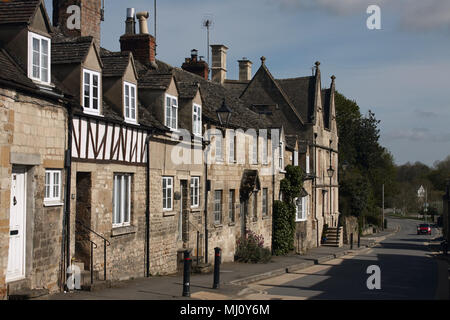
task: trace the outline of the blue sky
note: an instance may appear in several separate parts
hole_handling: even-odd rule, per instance
[[[225,44],[228,48],[228,79],[238,78],[238,59],[246,57],[253,61],[253,74],[259,68],[261,55],[267,57],[266,63],[274,76],[280,78],[310,75],[315,61],[320,60],[324,86],[329,86],[331,74],[337,75],[336,84],[339,91],[359,104],[363,113],[371,109],[381,121],[381,143],[391,151],[397,164],[420,161],[430,165],[450,154],[450,73],[450,0],[287,0],[158,0],[157,58],[179,67],[193,48],[198,49],[200,55],[206,56],[206,31],[200,26],[205,15],[213,15],[214,26],[211,32],[211,44]],[[106,0],[105,20],[102,24],[102,46],[112,50],[119,50],[119,38],[124,32],[124,24],[127,7],[134,7],[138,11],[150,11],[151,15],[149,26],[153,34],[153,0],[140,0],[116,1]],[[381,30],[369,30],[366,26],[367,15],[366,10],[371,3],[381,7]],[[51,17],[51,0],[45,1]]]

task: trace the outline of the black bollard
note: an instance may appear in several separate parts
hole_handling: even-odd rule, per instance
[[[185,297],[190,297],[190,283],[191,263],[192,261],[190,257],[190,251],[185,249],[184,254],[184,264],[183,283],[183,291],[182,295]]]
[[[351,233],[350,238],[350,250],[354,249],[353,248],[353,233]]]
[[[358,232],[358,248],[360,248],[360,235]]]
[[[220,273],[221,255],[221,249],[217,247],[213,250],[215,250],[215,257],[214,270],[214,274],[213,289],[217,289],[219,288],[220,280]]]

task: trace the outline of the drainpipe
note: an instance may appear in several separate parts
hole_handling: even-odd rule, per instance
[[[313,158],[313,168],[314,172],[313,173],[314,175],[313,180],[313,184],[312,188],[314,196],[313,195],[314,207],[314,215],[316,223],[316,237],[317,247],[321,246],[320,245],[319,239],[320,241],[319,228],[317,214],[317,201],[316,197],[317,193],[316,186],[316,176],[317,178],[316,171],[316,138],[317,134],[313,132],[313,153],[314,151]]]
[[[72,105],[69,103],[67,104],[68,120],[68,138],[67,142],[68,144],[65,156],[66,185],[65,204],[64,203],[65,211],[63,217],[63,230],[62,239],[63,243],[62,246],[61,265],[63,269],[62,272],[62,280],[61,287],[64,288],[66,282],[66,278],[67,274],[66,271],[70,264],[70,222],[71,190],[71,164],[72,145],[73,123]],[[64,259],[64,254],[65,256],[65,262]]]
[[[208,191],[209,193],[208,186],[209,188],[208,179],[208,152],[205,150],[204,165],[205,163],[205,186],[204,191],[205,189],[204,198],[204,209],[205,229],[205,241],[204,264],[208,263]],[[205,148],[206,150],[206,145],[209,144],[209,141],[205,141]]]
[[[146,253],[145,251],[146,257],[146,277],[150,277],[150,139],[153,133],[150,131],[148,131],[145,143],[146,143],[146,154],[147,158],[146,171]]]

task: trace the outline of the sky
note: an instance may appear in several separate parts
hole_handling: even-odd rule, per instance
[[[225,0],[157,0],[157,58],[174,66],[180,66],[193,48],[200,50],[198,54],[207,57],[206,30],[201,26],[205,17],[211,17],[214,22],[210,36],[210,44],[224,44],[229,48],[227,59],[227,79],[238,79],[238,60],[245,56],[253,62],[253,75],[261,65],[260,57],[265,56],[267,66],[276,79],[311,75],[315,60],[321,62],[322,86],[329,87],[331,75],[336,75],[336,89],[349,98],[356,101],[365,115],[371,109],[380,121],[381,143],[393,154],[396,164],[419,161],[431,166],[438,160],[444,160],[450,153],[450,0]],[[150,32],[154,34],[153,0],[105,0],[105,20],[102,24],[102,46],[111,50],[119,50],[119,38],[125,31],[126,7],[134,7],[137,11],[149,11],[151,16],[149,23]],[[368,5],[379,5],[382,29],[368,30],[366,22],[370,16],[367,12]],[[51,0],[46,0],[46,6],[51,17]]]

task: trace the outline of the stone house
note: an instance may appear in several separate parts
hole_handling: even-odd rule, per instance
[[[68,146],[67,135],[69,102],[67,97],[60,89],[51,69],[50,52],[52,27],[42,2],[37,1],[13,1],[0,3],[0,248],[0,299],[8,293],[13,295],[31,288],[45,288],[44,292],[58,290],[61,266],[61,251],[66,179],[65,156]]]
[[[240,62],[240,80],[226,79],[227,46],[212,45],[212,81],[208,80],[208,66],[194,49],[181,68],[173,67],[155,58],[156,39],[148,33],[146,12],[136,13],[128,8],[124,34],[119,38],[121,51],[113,52],[100,47],[100,26],[103,16],[100,1],[74,0],[54,1],[53,26],[49,22],[43,1],[14,0],[0,5],[1,30],[0,113],[1,181],[0,190],[0,298],[9,284],[10,294],[26,289],[54,292],[66,285],[66,269],[73,264],[81,269],[84,284],[92,273],[98,280],[120,280],[151,275],[176,273],[182,252],[187,249],[207,263],[213,261],[214,247],[222,248],[223,261],[233,261],[237,241],[248,229],[264,236],[266,246],[271,247],[273,201],[280,199],[279,185],[287,164],[300,165],[306,173],[303,197],[298,202],[298,252],[318,245],[323,224],[337,225],[337,176],[330,185],[326,183],[329,154],[335,169],[337,164],[337,140],[334,110],[334,78],[331,88],[322,91],[318,64],[315,76],[288,80],[275,80],[267,69],[264,57],[259,71],[251,78],[251,62],[244,58]],[[24,199],[30,198],[24,211],[23,256],[11,252],[13,226],[10,218],[16,198],[10,198],[17,171],[27,183]],[[73,4],[81,6],[81,29],[67,29],[66,7]],[[5,278],[9,271],[7,256],[23,258],[21,281]],[[334,206],[327,205],[324,191],[332,189]],[[35,65],[34,54],[46,57],[46,65]],[[136,33],[135,16],[139,18],[140,32]],[[15,13],[18,7],[26,16]],[[38,67],[39,79],[34,76]]]

